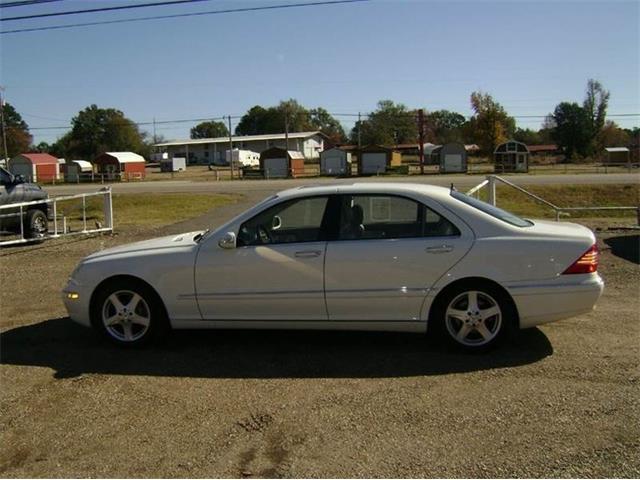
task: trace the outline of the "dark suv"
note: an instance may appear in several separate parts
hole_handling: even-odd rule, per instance
[[[12,208],[0,209],[0,232],[7,232],[19,234],[21,230],[20,224],[21,220],[24,227],[24,238],[35,239],[45,236],[48,230],[48,204],[44,202],[23,207],[22,219],[19,208]],[[24,178],[20,175],[15,176],[0,166],[0,206],[16,203],[44,200],[48,199],[48,194],[37,184],[25,182]]]

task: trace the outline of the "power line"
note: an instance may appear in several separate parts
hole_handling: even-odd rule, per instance
[[[60,16],[72,15],[90,13],[103,12],[119,10],[142,8],[162,6],[210,1],[214,0],[172,0],[170,1],[165,1],[154,3],[137,4],[120,6],[95,8],[93,9],[78,10],[59,12],[21,16],[2,18],[0,18],[0,22],[5,21],[26,20],[30,19]]]
[[[168,124],[191,123],[209,121],[215,121],[226,120],[228,116],[221,116],[217,117],[211,117],[187,119],[167,120],[162,121],[132,122],[134,121],[111,123],[111,125],[120,126],[130,125],[143,126],[161,125]],[[28,129],[31,130],[64,130],[74,128],[72,124],[65,126],[35,127]],[[232,118],[241,118],[237,116],[232,116]]]
[[[226,120],[229,116],[214,116],[210,117],[156,121],[138,122],[123,122],[112,125],[130,125],[143,126],[162,125],[211,121],[221,121]],[[29,127],[29,130],[63,130],[73,128],[72,124],[65,126]],[[618,114],[607,114],[606,118],[635,117],[640,117],[640,113],[622,113]],[[525,115],[517,116],[511,116],[516,119],[544,119],[548,115]],[[335,117],[339,116],[358,117],[359,113],[336,113],[326,112]],[[232,119],[242,118],[243,115],[231,115]],[[414,114],[407,112],[404,116],[417,117]],[[361,117],[368,117],[372,114],[360,113]],[[467,119],[471,117],[464,117]]]
[[[0,8],[4,8],[19,7],[39,4],[44,3],[49,3],[63,1],[65,0],[24,0],[22,1],[14,1],[10,2],[0,3]]]
[[[143,21],[167,19],[183,17],[189,17],[221,14],[247,12],[271,10],[304,7],[334,5],[341,4],[367,2],[372,0],[327,0],[305,3],[285,4],[255,7],[247,7],[212,11],[165,15],[149,17],[144,17],[129,19],[123,19],[107,21],[102,21],[40,27],[1,31],[0,34],[9,34],[40,31],[53,30],[111,24],[126,23]]]

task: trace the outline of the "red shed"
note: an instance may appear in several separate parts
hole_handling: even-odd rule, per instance
[[[57,158],[46,153],[25,153],[16,156],[9,160],[8,169],[15,175],[21,174],[29,181],[37,182],[38,181],[52,181],[58,179],[60,175],[59,163]]]
[[[126,180],[135,179],[143,179],[145,176],[145,159],[140,155],[130,152],[105,152],[96,157],[94,161],[98,174],[106,174],[109,179],[113,179],[119,177]]]

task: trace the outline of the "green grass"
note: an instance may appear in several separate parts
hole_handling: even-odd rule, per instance
[[[131,226],[138,226],[142,227],[167,225],[199,216],[214,208],[236,201],[236,197],[229,195],[197,194],[113,194],[113,206],[114,224],[116,228]],[[95,220],[103,221],[103,198],[94,197],[87,200],[87,219],[92,225]],[[67,216],[69,222],[77,222],[82,220],[82,206],[80,201],[59,206],[59,212]]]
[[[525,187],[526,190],[559,207],[606,206],[640,206],[640,184],[629,184],[619,185],[613,184],[611,185],[552,185],[548,186],[534,185]],[[498,184],[496,191],[497,203],[499,207],[521,216],[536,218],[555,218],[555,211],[509,186]],[[613,217],[636,217],[636,211],[595,211],[571,212],[570,218]],[[480,199],[487,201],[488,192],[485,187],[481,193]]]

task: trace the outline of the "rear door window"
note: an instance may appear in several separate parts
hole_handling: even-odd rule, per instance
[[[342,240],[389,239],[460,235],[459,230],[448,220],[423,204],[404,197],[389,195],[343,195],[340,204],[340,224],[338,238]]]

